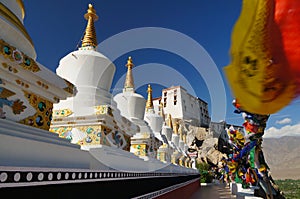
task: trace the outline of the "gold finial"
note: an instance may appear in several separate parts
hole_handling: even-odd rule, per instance
[[[134,65],[132,61],[131,55],[130,57],[129,55],[127,62],[127,64],[125,65],[128,69],[127,70],[126,78],[124,86],[125,89],[134,89],[134,84],[132,72],[132,69]]]
[[[127,65],[127,67],[132,69],[132,68],[134,65],[132,61],[132,57],[130,56],[129,55],[127,62],[126,67]]]
[[[84,35],[84,37],[82,41],[82,47],[91,47],[95,48],[97,46],[97,42],[96,33],[94,25],[94,21],[97,21],[98,19],[98,15],[97,17],[96,12],[92,5],[93,4],[89,4],[89,7],[86,14],[85,13],[84,18],[88,21]]]
[[[183,142],[187,144],[186,141],[186,134],[183,134]]]
[[[24,4],[22,0],[17,0],[18,6],[20,7],[22,14],[22,19],[24,19],[25,15],[25,11]]]
[[[167,123],[168,121],[168,126],[171,128],[173,128],[172,121],[171,114],[168,114],[167,121],[168,119]]]
[[[147,90],[148,96],[146,104],[146,110],[147,112],[150,108],[151,109],[153,110],[153,106],[152,93],[152,89],[150,84],[148,84],[148,89]]]

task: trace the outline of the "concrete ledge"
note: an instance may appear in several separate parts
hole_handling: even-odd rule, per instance
[[[255,187],[251,187],[248,189],[246,189],[242,188],[242,184],[233,182],[230,183],[230,188],[232,195],[236,195],[236,198],[239,199],[261,199],[263,198],[259,197],[254,196],[254,191]]]
[[[240,194],[236,195],[236,199],[262,199],[264,198],[253,196],[249,196],[239,195]]]
[[[201,183],[201,186],[209,186],[215,184],[213,183]]]

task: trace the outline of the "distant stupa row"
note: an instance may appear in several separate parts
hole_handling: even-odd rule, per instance
[[[77,94],[53,105],[53,117],[50,130],[69,140],[73,143],[80,144],[82,149],[87,150],[98,147],[102,145],[113,147],[129,151],[146,160],[150,158],[156,158],[163,162],[170,162],[187,167],[192,167],[192,161],[186,153],[188,146],[186,143],[186,133],[178,123],[172,124],[172,119],[170,113],[166,119],[162,107],[158,113],[154,107],[152,96],[152,90],[151,85],[148,85],[148,96],[147,101],[142,95],[135,93],[134,81],[132,70],[134,66],[132,57],[129,57],[126,64],[127,70],[126,79],[124,85],[123,92],[114,96],[109,92],[116,68],[114,64],[106,57],[96,50],[97,43],[94,23],[98,18],[95,10],[91,3],[84,17],[88,21],[81,47],[75,51],[62,58],[56,71],[58,75],[72,83],[77,88]]]

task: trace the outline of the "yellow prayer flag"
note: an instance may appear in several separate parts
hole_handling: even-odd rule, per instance
[[[228,66],[224,67],[225,74],[234,96],[245,110],[252,113],[261,114],[271,114],[277,112],[292,101],[295,95],[295,87],[294,80],[291,76],[290,68],[284,53],[282,40],[280,31],[274,17],[275,9],[275,0],[244,0],[240,16],[235,25],[232,34],[232,40],[230,52],[231,56],[231,62]]]

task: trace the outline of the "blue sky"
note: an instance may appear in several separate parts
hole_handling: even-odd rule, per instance
[[[153,81],[148,83],[153,84],[154,97],[159,97],[162,88],[175,85],[177,80],[185,80],[193,89],[195,95],[208,102],[210,114],[214,116],[213,121],[222,119],[222,115],[218,114],[217,104],[226,103],[224,119],[229,123],[241,125],[243,121],[240,115],[234,114],[231,102],[233,98],[222,69],[230,62],[229,52],[231,39],[231,31],[240,13],[242,0],[201,0],[179,1],[163,0],[142,1],[134,0],[129,1],[115,0],[106,1],[102,0],[59,0],[46,1],[30,0],[24,0],[26,12],[24,23],[34,43],[37,54],[37,61],[54,72],[58,66],[60,59],[72,51],[76,50],[86,26],[86,20],[82,17],[86,12],[89,3],[93,4],[100,19],[95,24],[98,42],[100,45],[114,36],[126,31],[149,27],[162,28],[182,36],[179,41],[175,39],[171,50],[156,48],[142,48],[126,52],[120,55],[113,60],[116,66],[116,71],[112,87],[115,87],[126,71],[125,65],[128,56],[132,56],[136,69],[146,69],[150,71],[147,78],[153,77]],[[300,116],[297,112],[300,108],[300,102],[296,100],[293,103],[270,117],[267,127],[269,135],[282,135],[286,132],[300,133]],[[200,61],[199,65],[207,74],[199,73],[187,57],[178,56],[178,46],[184,45],[183,38],[187,38],[203,48],[212,60],[214,64],[207,60]],[[218,70],[227,95],[212,99],[212,93],[222,93],[218,85],[206,85],[208,77],[214,67]],[[146,82],[141,81],[144,85],[140,85],[136,92],[146,96]],[[131,45],[133,40],[121,42],[116,46]],[[194,49],[191,45],[190,54],[197,54]],[[135,80],[146,78],[134,76]],[[167,70],[159,70],[159,66]],[[159,42],[165,42],[164,38]],[[189,49],[183,52],[189,53]],[[152,39],[151,35],[146,38]],[[134,75],[140,74],[136,71]]]

